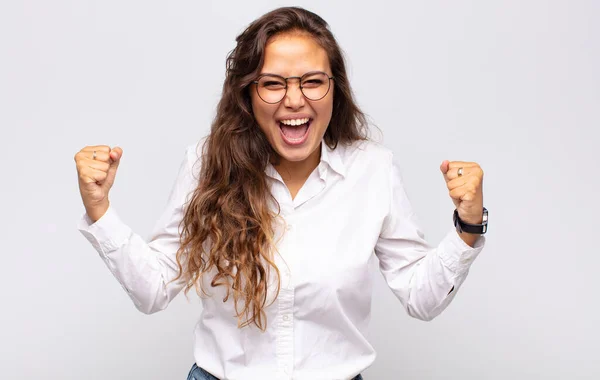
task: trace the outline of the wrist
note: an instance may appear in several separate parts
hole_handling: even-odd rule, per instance
[[[481,215],[478,217],[471,217],[463,218],[459,216],[462,221],[469,224],[481,224],[483,221],[483,216]]]
[[[461,240],[466,244],[472,248],[473,248],[476,242],[481,235],[479,234],[469,233],[464,231],[460,231],[460,229],[456,227],[456,231]]]
[[[455,209],[453,216],[453,220],[454,224],[458,232],[461,237],[463,233],[467,233],[474,236],[486,234],[487,230],[488,216],[488,211],[484,206],[482,214],[479,217],[467,216],[467,220],[463,219],[460,217],[457,209]]]
[[[106,212],[110,205],[110,203],[107,199],[107,201],[100,204],[88,207],[86,205],[86,213],[92,222],[94,223],[100,219]]]

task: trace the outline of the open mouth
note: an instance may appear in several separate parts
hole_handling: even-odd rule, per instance
[[[280,121],[279,126],[283,140],[288,144],[292,145],[296,145],[301,144],[306,141],[312,120],[313,119],[306,118],[304,119],[290,120]]]

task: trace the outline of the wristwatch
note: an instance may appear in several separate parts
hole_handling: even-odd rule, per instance
[[[479,234],[483,235],[487,232],[488,216],[488,211],[484,206],[483,211],[482,224],[470,224],[463,221],[459,217],[457,209],[454,210],[453,219],[455,227],[457,227],[460,233],[465,232],[473,234]]]

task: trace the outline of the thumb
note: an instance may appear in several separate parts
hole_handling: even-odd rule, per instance
[[[444,160],[441,164],[440,166],[440,170],[444,176],[445,181],[448,182],[447,172],[448,172],[450,163],[448,160]]]
[[[120,147],[116,147],[110,150],[109,156],[111,160],[110,166],[107,173],[106,183],[109,188],[112,187],[123,152],[123,151]]]
[[[115,148],[112,148],[109,154],[110,157],[112,161],[111,164],[114,163],[116,163],[118,167],[118,165],[121,157],[123,153],[123,152],[122,148],[118,147],[113,147]]]

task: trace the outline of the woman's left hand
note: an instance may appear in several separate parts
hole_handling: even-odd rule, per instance
[[[483,171],[479,165],[474,162],[452,161],[444,160],[441,165],[440,169],[445,179],[449,194],[453,201],[458,212],[460,219],[467,223],[474,224],[478,224],[482,223],[483,211]],[[462,176],[457,175],[459,168],[462,168]]]

